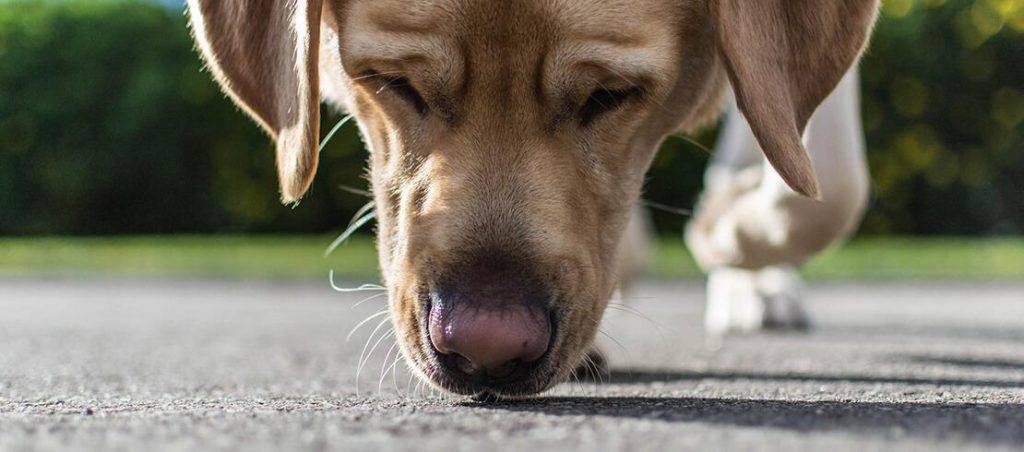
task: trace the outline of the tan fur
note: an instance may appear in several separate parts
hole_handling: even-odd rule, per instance
[[[812,198],[820,198],[819,189],[812,164],[801,142],[800,138],[809,119],[818,106],[835,87],[865,46],[877,9],[876,2],[861,0],[715,0],[712,9],[717,19],[720,45],[737,100],[768,159],[785,182],[796,191]]]
[[[390,292],[392,316],[403,353],[428,380],[437,383],[440,370],[427,354],[420,293],[467,252],[484,250],[518,257],[554,286],[559,325],[544,378],[508,396],[538,392],[565,378],[587,353],[606,305],[617,284],[617,250],[631,210],[638,200],[645,172],[662,140],[671,132],[705,123],[718,111],[727,77],[735,84],[770,159],[796,190],[814,196],[816,183],[798,138],[807,118],[858,55],[877,7],[875,0],[746,1],[742,0],[527,0],[511,2],[476,0],[325,0],[319,28],[314,25],[318,0],[189,0],[196,37],[217,78],[243,107],[277,137],[283,197],[293,201],[305,191],[316,165],[315,136],[318,77],[310,68],[319,65],[323,97],[353,113],[371,151],[370,176],[378,211],[378,242],[382,274]],[[579,121],[579,106],[600,87],[616,90],[640,87],[645,93],[585,125]],[[388,84],[392,75],[404,76],[428,104],[424,115]],[[280,17],[305,17],[313,26],[299,30],[302,20]]]

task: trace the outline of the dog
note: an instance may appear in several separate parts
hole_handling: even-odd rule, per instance
[[[686,235],[699,263],[711,272],[710,288],[743,285],[760,290],[761,268],[782,276],[850,230],[864,189],[846,185],[845,169],[808,154],[801,139],[811,116],[862,54],[878,12],[876,0],[188,0],[190,23],[199,50],[223,90],[274,139],[282,201],[293,204],[308,190],[317,169],[321,101],[352,114],[370,151],[369,176],[377,212],[379,263],[400,350],[421,379],[452,393],[481,397],[515,398],[537,394],[568,378],[590,352],[598,325],[622,274],[623,234],[640,197],[644,176],[660,144],[670,134],[704,127],[721,116],[730,90],[770,168],[748,178],[739,171],[706,192]],[[749,323],[751,309],[725,306],[724,329]],[[720,290],[723,304],[745,299]]]

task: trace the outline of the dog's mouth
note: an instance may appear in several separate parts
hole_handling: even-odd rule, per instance
[[[559,316],[555,309],[547,308],[544,316],[548,335],[538,356],[511,359],[498,365],[485,366],[476,362],[477,356],[468,357],[442,346],[439,350],[437,334],[445,334],[435,325],[431,325],[431,318],[437,319],[443,304],[428,292],[420,294],[419,331],[419,357],[412,359],[430,382],[446,391],[475,398],[479,400],[520,398],[538,394],[554,384],[558,367],[558,351],[561,344],[559,332]]]

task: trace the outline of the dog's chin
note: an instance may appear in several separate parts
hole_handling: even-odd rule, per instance
[[[426,376],[432,385],[451,393],[469,397],[477,401],[491,401],[524,399],[535,396],[549,389],[554,383],[554,372],[537,372],[524,379],[505,381],[493,381],[486,383],[482,383],[458,377],[454,377],[442,371],[426,372]]]
[[[508,400],[528,398],[542,393],[557,383],[558,369],[553,363],[554,349],[548,351],[529,372],[514,374],[502,379],[481,379],[449,371],[442,365],[439,353],[427,342],[426,347],[421,347],[421,358],[426,364],[419,366],[422,378],[435,387],[453,394],[469,397],[479,401]]]
[[[523,399],[535,396],[549,389],[556,384],[559,373],[555,363],[556,349],[550,349],[528,373],[517,373],[503,379],[480,379],[449,371],[441,362],[440,356],[429,341],[419,345],[420,351],[417,367],[421,370],[420,377],[424,379],[431,385],[446,392],[471,398],[477,401],[490,401]]]

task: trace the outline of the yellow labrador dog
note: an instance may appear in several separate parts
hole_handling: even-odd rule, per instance
[[[378,242],[381,271],[390,296],[390,311],[403,355],[425,380],[445,390],[466,395],[513,397],[538,393],[567,378],[587,355],[606,306],[617,285],[621,241],[651,159],[668,134],[704,126],[721,114],[730,87],[772,169],[751,181],[739,176],[706,194],[688,234],[696,255],[706,268],[751,269],[798,264],[846,232],[863,189],[843,186],[842,168],[826,168],[808,156],[801,138],[809,119],[860,56],[876,16],[877,0],[188,0],[192,29],[210,69],[232,98],[275,139],[282,200],[295,203],[308,189],[318,166],[319,105],[324,100],[353,114],[371,152],[370,177],[378,213]],[[758,188],[773,178],[779,181],[775,195],[757,195]]]

